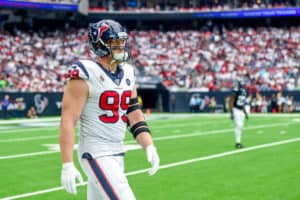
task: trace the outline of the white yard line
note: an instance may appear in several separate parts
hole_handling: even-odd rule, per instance
[[[281,141],[277,142],[270,143],[254,146],[238,150],[234,150],[221,153],[203,157],[200,157],[188,160],[181,161],[163,165],[159,166],[160,170],[189,164],[201,161],[213,159],[238,154],[245,152],[252,151],[265,148],[281,145],[291,143],[298,142],[300,141],[300,137],[296,138]],[[59,191],[64,189],[61,187],[54,187],[56,188],[52,188],[44,190],[28,193],[12,196],[1,198],[0,200],[11,200],[23,198],[51,192]],[[145,173],[150,169],[140,169],[142,170],[138,170],[126,173],[126,176],[130,176]],[[88,184],[85,182],[82,184],[77,184],[77,186],[82,186]]]
[[[171,138],[175,137],[176,138],[195,136],[200,135],[204,135],[218,133],[223,131],[225,132],[232,131],[232,129],[222,129],[224,130],[219,130],[203,132],[200,133],[199,131],[195,133],[187,134],[185,134],[181,136],[169,136],[159,137],[155,139],[157,140],[164,140],[164,138]],[[27,141],[43,139],[55,138],[59,136],[57,135],[53,135],[51,136],[44,136],[28,137],[12,139],[0,139],[0,143],[13,142],[23,141]],[[270,127],[285,125],[288,125],[292,123],[296,123],[299,121],[295,120],[289,123],[272,124],[268,125],[250,126],[245,127],[244,130],[247,130],[256,129],[257,126],[259,128]],[[179,127],[181,126],[174,125],[170,125],[174,128],[175,127]],[[212,124],[210,123],[202,123],[204,124],[199,124],[199,126],[201,125],[208,124]],[[157,127],[159,128],[153,128],[155,129],[159,129],[162,127]],[[131,143],[135,141],[132,141],[128,143]],[[51,127],[54,128],[56,127]],[[228,123],[227,121],[226,123]],[[34,128],[33,130],[35,130]],[[26,131],[28,131],[27,129]],[[186,127],[186,124],[185,125]],[[49,130],[49,127],[48,128]]]
[[[215,118],[227,116],[229,117],[229,113],[213,113],[215,114],[209,113],[159,113],[154,113],[149,116],[145,114],[145,117],[151,119],[162,118],[166,118],[170,119],[175,118],[182,118],[201,117],[208,117]],[[60,121],[60,117],[54,117],[50,118],[46,118],[28,119],[20,119],[4,120],[0,120],[0,125],[9,124],[22,123],[26,123],[47,122],[51,122],[55,121],[58,122]],[[280,113],[275,114],[269,113],[265,114],[261,113],[252,113],[249,115],[251,120],[251,116],[256,117],[300,117],[300,114],[292,113],[294,114],[284,113]]]
[[[7,139],[0,139],[0,143],[15,142],[26,141],[30,141],[44,139],[58,138],[58,135],[50,135],[48,136],[44,136],[28,137],[21,138]]]
[[[51,118],[33,119],[29,119],[5,120],[0,120],[0,125],[14,124],[18,123],[27,125],[23,127],[19,126],[14,128],[15,127],[10,127],[6,128],[4,127],[0,127],[0,135],[4,134],[20,132],[20,128],[21,129],[28,131],[36,132],[37,131],[51,128],[52,129],[58,129],[58,126],[38,127],[41,122],[45,123],[49,122],[51,123],[55,122],[59,123],[60,119],[59,117],[55,118]],[[149,116],[144,116],[149,119],[148,120],[152,121],[153,120],[157,120],[162,118],[165,119],[178,119],[183,118],[204,117],[209,117],[213,119],[219,118],[223,118],[229,115],[229,114],[224,113],[218,114],[219,113],[213,114],[209,114],[201,113],[197,114],[193,113],[189,114],[183,114],[179,113],[175,114],[156,114],[156,113]],[[258,118],[273,117],[295,117],[297,122],[300,118],[300,114],[251,114],[249,119],[260,117]],[[172,127],[175,125],[173,124],[165,124],[167,125],[163,125],[163,127]],[[209,124],[209,121],[208,123],[204,123],[198,122],[199,125]],[[33,127],[36,123],[37,128],[32,128],[30,125],[31,123]],[[158,128],[154,128],[156,129],[160,129],[160,127]],[[191,123],[194,124],[196,123]]]
[[[181,138],[185,138],[197,136],[214,134],[218,134],[222,133],[233,132],[234,130],[232,127],[231,129],[213,130],[212,131],[200,132],[199,131],[194,133],[187,133],[175,135],[166,136],[158,137],[154,137],[153,140],[158,141],[163,140],[176,139]],[[246,127],[242,130],[249,130],[265,128],[275,127],[280,126],[294,124],[292,123],[282,123],[278,124],[271,124],[267,125],[251,126]],[[135,143],[135,141],[128,141],[127,144]],[[295,122],[294,123],[295,125]]]
[[[42,151],[40,152],[36,152],[30,153],[20,154],[12,155],[4,156],[0,156],[0,160],[9,159],[17,158],[26,157],[41,155],[43,155],[56,153],[59,151]]]
[[[55,121],[59,122],[60,121],[60,117],[54,117],[52,118],[45,118],[29,119],[21,119],[5,120],[0,120],[0,125],[5,124],[9,124],[24,123],[29,123],[44,122],[51,122]]]
[[[164,140],[168,140],[182,138],[186,138],[198,136],[214,134],[218,134],[222,133],[233,132],[233,129],[223,129],[221,130],[215,130],[203,132],[187,133],[182,134],[178,135],[165,136],[161,137],[154,137],[153,140],[157,141]],[[0,160],[17,158],[28,157],[32,156],[48,154],[57,153],[57,151],[42,151],[40,152],[36,152],[25,154],[20,154],[4,156],[0,156]],[[283,123],[277,124],[261,125],[257,126],[249,127],[244,128],[244,130],[248,130],[266,128],[280,126],[292,124],[298,122],[292,122],[290,123]],[[129,141],[124,142],[127,144],[134,144],[137,142],[133,140]],[[1,142],[5,142],[1,140],[0,139],[0,144]],[[16,141],[19,140],[21,139],[16,139]]]
[[[27,132],[27,131],[34,132],[38,132],[38,131],[42,132],[42,130],[46,130],[48,132],[49,132],[48,130],[50,129],[54,129],[58,130],[58,126],[56,127],[39,127],[35,128],[29,127],[31,128],[23,127],[15,127],[17,128],[6,130],[8,129],[4,130],[1,130],[0,135],[5,134],[18,133],[18,134],[20,133],[20,129],[21,129]]]

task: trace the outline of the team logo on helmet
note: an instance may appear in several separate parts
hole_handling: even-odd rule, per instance
[[[98,33],[99,31],[98,35],[98,39],[102,37],[103,33],[110,27],[106,24],[104,24],[99,28]]]

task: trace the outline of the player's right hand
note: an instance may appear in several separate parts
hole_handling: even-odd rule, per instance
[[[67,163],[63,163],[61,175],[61,183],[63,188],[68,192],[75,195],[77,194],[76,185],[76,178],[82,185],[83,183],[83,179],[80,173],[76,168],[73,162],[69,162]]]

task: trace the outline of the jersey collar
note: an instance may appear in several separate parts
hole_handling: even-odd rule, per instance
[[[115,73],[112,73],[110,72],[99,63],[97,61],[96,63],[107,75],[115,84],[119,86],[124,76],[124,72],[121,66],[119,65],[117,65],[117,68]]]

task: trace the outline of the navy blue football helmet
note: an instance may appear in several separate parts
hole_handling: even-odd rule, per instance
[[[117,22],[113,20],[106,19],[98,22],[89,24],[89,31],[88,35],[89,39],[89,44],[90,48],[97,56],[104,57],[110,55],[116,60],[121,61],[126,61],[128,58],[128,47],[127,43],[128,35],[125,28],[122,26]],[[121,46],[110,46],[108,43],[109,40],[118,40],[116,39],[120,39],[124,40],[123,45]],[[120,48],[124,50],[124,52],[122,55],[114,56],[111,51],[115,49],[113,48]]]

